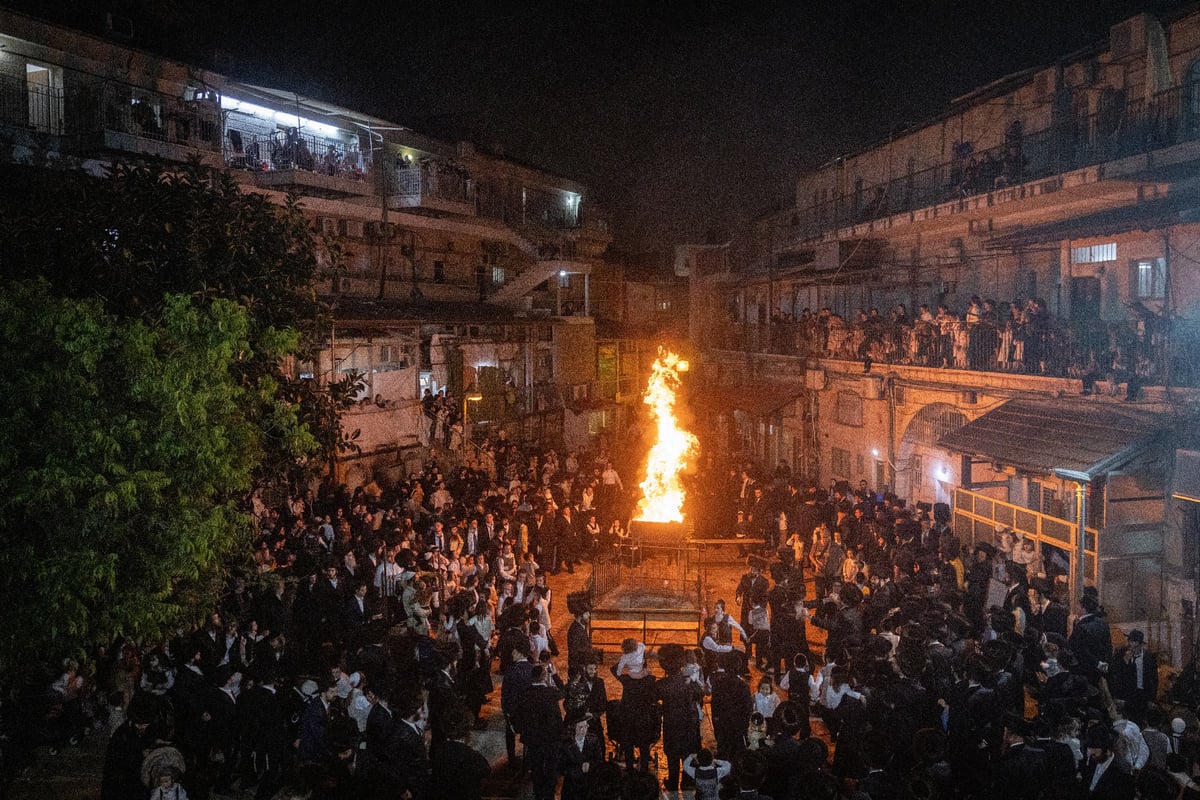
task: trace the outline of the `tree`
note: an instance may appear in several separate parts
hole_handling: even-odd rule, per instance
[[[311,288],[318,272],[315,245],[296,203],[277,208],[261,196],[242,194],[230,179],[194,164],[177,175],[145,167],[117,168],[102,181],[71,173],[13,173],[0,207],[0,344],[11,358],[0,382],[0,527],[7,545],[0,549],[0,598],[8,611],[0,648],[0,675],[22,659],[57,655],[122,635],[154,636],[198,616],[214,602],[224,565],[247,554],[251,529],[247,499],[253,487],[302,480],[316,458],[346,444],[336,417],[351,399],[350,381],[324,388],[298,379],[283,369],[292,359],[311,357],[323,313]]]

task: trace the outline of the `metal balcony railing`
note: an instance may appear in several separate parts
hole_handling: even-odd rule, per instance
[[[216,102],[208,99],[191,101],[169,95],[144,90],[123,84],[107,83],[78,95],[79,103],[75,109],[67,108],[68,119],[74,111],[78,116],[79,131],[102,130],[126,134],[141,138],[213,152],[219,152],[221,139],[221,111]]]
[[[1004,144],[978,151],[964,146],[951,160],[882,182],[864,183],[859,190],[795,211],[787,225],[787,238],[794,242],[808,241],[845,227],[965,198],[1200,139],[1200,83],[1193,83],[1159,93],[1149,101],[1140,99],[1105,104],[1094,114],[1059,120],[1047,128],[1030,132],[1010,131]]]
[[[17,127],[24,127],[41,133],[62,134],[64,126],[64,90],[58,88],[30,83],[26,81],[6,76],[0,76],[0,124]]]
[[[371,173],[369,162],[356,146],[345,141],[295,130],[278,130],[268,135],[241,130],[232,119],[228,124],[224,140],[223,152],[226,165],[232,168],[263,172],[293,170],[300,170],[358,181],[369,182]]]
[[[417,162],[402,162],[394,171],[393,193],[414,201],[419,201],[424,198],[435,198],[449,202],[474,204],[475,198],[475,186],[469,172],[455,165],[430,159]]]
[[[960,319],[946,324],[857,323],[815,316],[799,321],[777,320],[768,324],[729,323],[712,325],[705,335],[717,348],[803,357],[870,361],[874,363],[991,372],[1003,372],[1084,380],[1085,387],[1100,381],[1138,385],[1200,387],[1200,330],[1180,319],[1172,326],[1166,321],[1115,322],[1081,325],[1055,318],[1044,318],[1036,323],[999,324],[969,323]]]

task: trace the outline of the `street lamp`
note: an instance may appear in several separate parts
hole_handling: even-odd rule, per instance
[[[1077,602],[1082,597],[1084,588],[1086,584],[1086,537],[1085,530],[1086,524],[1085,487],[1092,481],[1092,476],[1085,472],[1063,468],[1053,468],[1052,472],[1058,477],[1063,480],[1074,482],[1076,486],[1077,558],[1077,563],[1074,577],[1076,585],[1075,597]]]
[[[468,429],[468,403],[482,401],[483,395],[477,391],[469,391],[464,394],[463,400],[462,421],[463,452],[466,455],[469,440]]]

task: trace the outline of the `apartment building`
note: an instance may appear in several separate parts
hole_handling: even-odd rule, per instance
[[[943,113],[873,146],[838,157],[797,179],[794,203],[757,219],[726,246],[690,249],[691,339],[700,350],[703,387],[693,400],[710,418],[721,445],[771,464],[783,458],[820,485],[864,479],[912,501],[950,506],[953,528],[966,545],[991,540],[1006,526],[1035,542],[1048,571],[1076,598],[1083,583],[1097,585],[1115,623],[1151,630],[1157,647],[1177,661],[1192,657],[1200,544],[1194,426],[1200,363],[1200,11],[1135,16],[1112,27],[1108,39],[1047,65],[1006,76],[953,101]]]
[[[462,142],[441,142],[397,123],[286,89],[235,81],[217,72],[143,52],[110,38],[60,27],[0,9],[0,161],[103,173],[114,161],[153,158],[176,164],[194,158],[230,173],[245,189],[279,201],[297,195],[316,233],[341,247],[345,261],[319,289],[335,303],[334,329],[317,362],[296,367],[316,381],[353,373],[363,378],[362,403],[343,423],[358,434],[361,453],[335,465],[337,477],[355,485],[377,470],[399,476],[425,457],[429,429],[419,404],[424,390],[477,399],[464,405],[471,432],[497,428],[559,446],[579,446],[626,420],[638,397],[599,384],[592,273],[598,269],[610,275],[596,302],[619,321],[622,270],[601,260],[611,240],[603,212],[592,202],[587,186]],[[652,349],[610,326],[604,340],[626,354]],[[639,369],[640,357],[626,360],[622,370]]]

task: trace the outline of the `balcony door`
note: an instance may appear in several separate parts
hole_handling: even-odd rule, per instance
[[[1101,311],[1101,282],[1099,277],[1093,276],[1071,277],[1070,292],[1070,317],[1073,322],[1081,322],[1091,320],[1099,320]]]
[[[31,128],[40,132],[57,134],[62,132],[62,95],[60,74],[53,68],[33,63],[26,63],[26,89],[28,97],[28,121]]]

